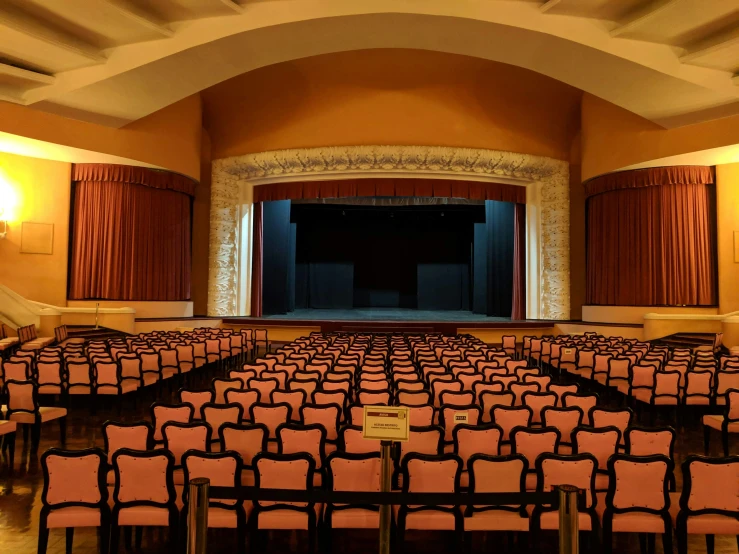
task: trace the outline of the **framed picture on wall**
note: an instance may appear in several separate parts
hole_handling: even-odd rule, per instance
[[[20,252],[28,254],[45,254],[49,255],[53,253],[53,236],[54,224],[26,222],[22,222],[21,229],[21,241]]]

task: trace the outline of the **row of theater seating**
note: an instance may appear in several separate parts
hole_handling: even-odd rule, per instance
[[[504,472],[489,483],[512,482],[504,477],[513,466],[524,467],[512,490],[530,490],[540,485],[546,489],[560,474],[591,493],[581,520],[584,529],[596,529],[603,520],[605,535],[634,523],[634,517],[609,517],[601,509],[609,505],[602,492],[614,487],[611,516],[620,515],[620,500],[620,491],[609,464],[622,461],[633,479],[642,468],[653,485],[651,497],[631,506],[650,532],[671,531],[668,488],[672,478],[672,446],[675,432],[670,429],[642,429],[632,426],[633,415],[629,409],[610,410],[596,406],[598,396],[575,391],[548,392],[558,385],[548,376],[511,360],[494,360],[516,381],[492,382],[496,374],[483,375],[496,355],[511,358],[514,353],[490,348],[470,337],[424,337],[318,336],[305,338],[231,372],[228,379],[214,379],[209,390],[180,390],[181,405],[152,405],[152,428],[144,424],[131,427],[113,424],[106,425],[106,441],[110,464],[120,448],[133,448],[132,457],[160,442],[171,455],[172,482],[183,483],[194,476],[210,476],[215,484],[290,487],[292,473],[304,484],[330,486],[336,482],[329,470],[333,459],[364,468],[380,445],[362,439],[358,416],[362,403],[410,401],[412,438],[395,451],[396,483],[406,490],[461,490],[464,485],[476,490],[482,479],[474,480],[475,455]],[[530,510],[489,510],[472,508],[461,521],[461,509],[430,518],[427,512],[411,517],[409,510],[396,510],[400,528],[422,528],[468,528],[467,521],[481,530],[505,528],[506,513],[513,513],[515,525],[529,527]],[[298,528],[314,529],[321,510],[291,505],[278,508],[294,512],[290,521],[300,521]],[[261,516],[265,506],[244,506],[244,517],[232,514],[230,527],[242,528],[248,519],[258,528],[270,528]],[[227,459],[230,469],[225,476],[204,468],[217,466]],[[367,522],[367,513],[346,514],[358,527]],[[434,475],[431,479],[410,470],[416,461]],[[735,458],[717,464],[736,477]],[[466,412],[469,424],[455,425],[451,414]],[[656,508],[655,490],[665,491],[667,502]],[[468,365],[484,378],[464,381]],[[184,507],[186,499],[176,494],[166,501]],[[537,386],[536,390],[510,391],[515,384]],[[275,472],[260,480],[262,462]],[[534,527],[547,528],[540,514],[531,521]],[[120,438],[107,439],[111,429],[123,430]],[[138,438],[129,444],[125,438],[129,429]],[[551,403],[541,402],[541,395],[551,395]],[[353,486],[363,486],[367,479],[358,479]],[[691,532],[710,532],[694,525]],[[482,385],[496,385],[495,390],[485,390]],[[318,478],[305,477],[318,469]],[[198,460],[191,471],[188,466],[190,460]],[[224,507],[215,501],[212,510]],[[540,476],[535,471],[541,460]]]

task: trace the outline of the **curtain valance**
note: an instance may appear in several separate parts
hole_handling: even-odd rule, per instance
[[[72,173],[72,180],[76,182],[117,182],[142,185],[154,188],[171,190],[194,196],[196,182],[187,177],[167,171],[135,166],[111,164],[73,164]]]
[[[614,190],[640,188],[652,186],[679,184],[714,184],[714,168],[707,166],[668,166],[616,172],[594,178],[585,183],[586,197],[595,195]]]

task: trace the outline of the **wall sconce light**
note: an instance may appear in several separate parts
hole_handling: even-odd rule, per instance
[[[7,232],[7,221],[4,208],[0,207],[0,239],[2,239],[6,238]]]

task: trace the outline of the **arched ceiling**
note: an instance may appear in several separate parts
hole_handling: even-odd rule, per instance
[[[121,126],[232,77],[265,65],[331,52],[377,48],[412,48],[463,54],[516,65],[550,76],[622,107],[668,128],[739,113],[739,5],[733,0],[391,0],[3,0],[0,15],[0,99],[111,126]]]

